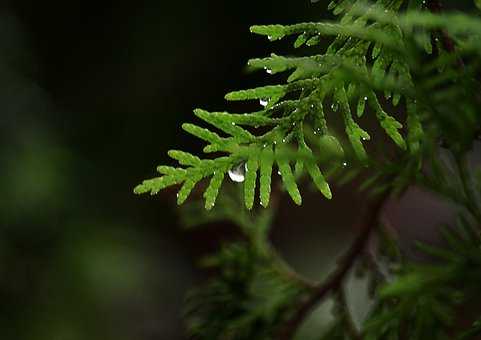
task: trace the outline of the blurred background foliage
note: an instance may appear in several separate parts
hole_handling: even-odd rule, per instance
[[[248,29],[251,24],[286,23],[325,19],[327,2],[291,1],[278,2],[253,0],[237,1],[111,1],[3,0],[0,5],[0,317],[1,338],[14,340],[139,339],[183,339],[182,304],[186,290],[202,280],[202,274],[196,270],[196,259],[215,248],[219,240],[235,237],[232,226],[214,225],[206,231],[184,231],[180,228],[174,202],[175,194],[168,190],[155,199],[134,197],[131,189],[142,179],[151,176],[154,165],[167,163],[166,150],[174,146],[195,150],[200,147],[179,128],[182,122],[191,120],[193,107],[221,110],[226,107],[222,96],[229,90],[253,87],[269,81],[262,75],[246,75],[244,69],[247,58],[268,55],[272,47],[262,39],[252,37]],[[343,250],[341,245],[352,236],[352,224],[365,199],[348,186],[336,189],[335,200],[327,202],[315,194],[306,197],[304,207],[296,208],[286,198],[275,221],[274,243],[296,269],[309,276],[318,277],[332,266],[331,259]],[[418,218],[430,210],[450,214],[444,202],[435,202],[431,196],[415,191],[404,205],[421,207],[408,216],[408,239],[420,227],[435,223]],[[402,224],[404,214],[393,208],[394,223]],[[324,321],[328,312],[324,309],[313,317]],[[287,45],[276,45],[277,51],[286,51]],[[471,1],[455,1],[458,6]]]

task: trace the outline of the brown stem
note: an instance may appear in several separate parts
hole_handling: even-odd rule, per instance
[[[441,42],[443,47],[446,52],[450,53],[454,53],[456,48],[455,47],[455,43],[453,39],[452,39],[447,31],[439,29],[435,31],[441,38]],[[439,0],[428,0],[426,6],[432,13],[437,14],[443,11],[443,7]],[[461,58],[458,58],[457,61],[459,67],[462,68],[465,66]]]
[[[442,41],[443,47],[446,51],[451,53],[455,51],[455,46],[454,42],[451,37],[450,37],[446,31],[438,31],[442,37]],[[427,7],[430,11],[431,12],[435,14],[442,12],[443,8],[443,7],[440,1],[436,0],[430,0],[428,1],[427,2]]]
[[[362,340],[362,336],[360,332],[358,330],[353,320],[347,300],[346,294],[345,287],[340,287],[338,294],[338,302],[341,306],[343,310],[344,318],[344,322],[347,329],[347,331],[352,339],[357,340]]]
[[[324,299],[328,294],[339,290],[347,274],[350,270],[358,257],[363,251],[365,246],[377,224],[381,212],[385,202],[390,195],[390,191],[387,191],[373,203],[367,213],[362,226],[361,231],[348,250],[340,259],[337,267],[328,277],[325,281],[317,286],[307,300],[302,301],[297,309],[291,317],[286,322],[281,329],[276,339],[283,340],[291,340],[304,319],[318,303]]]

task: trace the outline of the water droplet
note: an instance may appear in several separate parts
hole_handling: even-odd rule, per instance
[[[281,173],[279,169],[277,172],[277,173],[280,177],[281,175]]]
[[[360,138],[364,141],[368,140],[366,139],[368,138],[362,137]]]
[[[244,182],[245,178],[245,174],[246,164],[244,163],[240,163],[240,164],[232,168],[228,171],[229,178],[234,182],[240,183]]]
[[[270,69],[266,67],[264,67],[264,68],[268,74],[272,74],[273,73],[272,69]]]
[[[366,95],[364,98],[364,101],[367,101],[368,99],[368,97]]]
[[[283,137],[282,142],[285,143],[286,141],[285,137],[284,139]]]
[[[266,99],[260,99],[259,102],[261,106],[266,107],[269,103],[270,102]]]
[[[235,122],[231,122],[232,125],[236,125],[236,123]]]
[[[347,166],[347,162],[343,162],[342,164],[344,168],[345,167]]]

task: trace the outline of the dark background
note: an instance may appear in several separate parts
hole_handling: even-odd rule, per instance
[[[181,318],[182,301],[186,290],[204,279],[196,269],[196,260],[223,237],[222,227],[202,233],[182,231],[177,220],[173,191],[167,191],[154,198],[134,196],[131,189],[143,179],[154,176],[156,165],[170,162],[165,155],[169,148],[199,150],[199,144],[180,130],[181,122],[193,120],[192,109],[198,106],[212,111],[230,108],[222,98],[227,91],[268,83],[265,75],[246,75],[244,67],[248,58],[286,50],[282,43],[271,45],[249,33],[249,25],[317,20],[325,16],[326,0],[314,5],[307,1],[190,1],[53,1],[2,0],[0,10],[0,338],[5,339],[66,340],[181,339],[183,328]],[[335,190],[336,200],[327,203],[316,194],[308,195],[302,208],[296,208],[286,199],[272,239],[293,265],[305,274],[320,277],[333,254],[341,251],[350,230],[341,227],[352,225],[364,199],[349,188]]]

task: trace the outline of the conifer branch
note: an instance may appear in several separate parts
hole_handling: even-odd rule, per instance
[[[258,101],[263,109],[248,113],[210,112],[198,109],[193,112],[207,127],[183,123],[183,129],[206,143],[204,148],[205,158],[182,151],[172,150],[168,153],[178,166],[158,166],[159,177],[146,180],[136,187],[135,192],[155,194],[170,186],[181,185],[177,198],[178,204],[184,204],[198,182],[210,180],[204,194],[206,210],[213,209],[219,196],[219,206],[209,216],[231,220],[238,225],[247,238],[242,243],[230,245],[212,257],[210,264],[222,272],[190,305],[190,333],[201,339],[263,339],[290,340],[313,308],[329,296],[333,296],[344,314],[339,314],[334,325],[324,338],[381,339],[387,338],[408,339],[431,338],[434,328],[438,338],[452,338],[450,320],[456,313],[454,298],[461,286],[478,287],[481,279],[478,269],[481,265],[480,208],[481,175],[475,177],[475,169],[468,168],[466,158],[481,124],[479,109],[479,76],[481,65],[481,22],[478,16],[460,13],[441,13],[440,0],[411,1],[406,12],[403,0],[378,0],[368,3],[361,0],[333,0],[328,8],[341,19],[331,22],[254,26],[250,30],[273,41],[293,36],[295,48],[318,45],[323,37],[335,37],[323,54],[292,57],[275,55],[249,61],[251,69],[265,70],[269,74],[286,73],[287,82],[227,93],[228,101]],[[268,237],[274,211],[278,208],[281,186],[296,204],[301,205],[302,199],[297,180],[305,174],[325,198],[332,199],[329,181],[348,182],[366,169],[363,164],[375,172],[358,188],[379,196],[368,205],[358,234],[333,271],[321,282],[312,282],[293,270],[271,244]],[[390,283],[381,288],[375,283],[376,305],[360,331],[353,325],[344,290],[345,280],[357,261],[367,250],[367,245],[378,224],[386,200],[392,195],[399,195],[413,183],[423,184],[443,198],[448,198],[466,210],[455,227],[442,231],[448,247],[420,246],[421,251],[441,261],[441,265],[411,266],[402,257],[395,241],[384,238],[382,250],[388,253]],[[393,141],[400,153],[396,158],[387,157],[388,150],[366,150],[365,145],[372,138],[359,119],[366,114],[372,114],[386,136]],[[240,201],[224,197],[222,188],[226,178],[242,183]],[[443,140],[456,161],[440,158],[438,140]],[[371,263],[370,274],[382,274],[375,254],[368,253]],[[255,210],[256,197],[265,210]],[[384,143],[372,135],[378,146]],[[470,294],[472,290],[463,289],[461,293]],[[246,209],[238,210],[242,202]],[[281,178],[274,179],[276,171]],[[336,118],[343,123],[334,124]]]
[[[387,199],[390,197],[391,191],[387,189],[376,201],[372,203],[362,224],[360,232],[346,253],[339,259],[337,268],[331,273],[325,281],[318,285],[313,293],[306,300],[302,301],[297,309],[282,327],[277,339],[282,340],[288,340],[292,339],[303,321],[316,305],[327,297],[331,293],[337,292],[341,288],[346,276],[351,269],[359,255],[363,252],[366,245],[372,233],[375,229],[379,221],[380,215]]]
[[[338,292],[337,300],[340,305],[342,309],[344,320],[345,325],[348,333],[353,340],[362,340],[362,335],[358,330],[354,322],[347,300],[345,287],[343,285]]]

